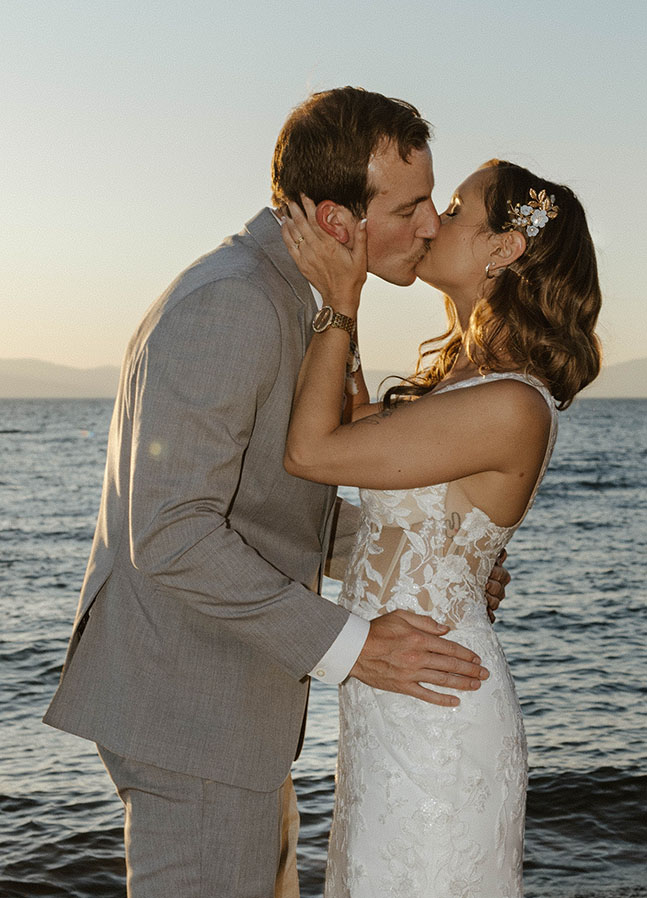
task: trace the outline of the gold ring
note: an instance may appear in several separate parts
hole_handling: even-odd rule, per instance
[[[296,248],[298,248],[305,238],[303,236],[299,236],[299,237],[295,242],[294,244]]]

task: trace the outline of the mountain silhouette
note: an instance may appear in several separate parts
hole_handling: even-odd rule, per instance
[[[112,398],[116,394],[120,369],[116,366],[105,366],[93,368],[79,368],[51,363],[36,359],[0,359],[0,398]],[[582,398],[647,398],[647,357],[605,367],[597,380],[583,391]],[[365,374],[371,395],[375,396],[382,380],[394,374],[403,375],[392,370],[367,369]],[[390,378],[386,386],[397,384],[397,379]]]

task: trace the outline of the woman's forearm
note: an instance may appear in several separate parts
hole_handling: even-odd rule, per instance
[[[288,473],[294,473],[309,464],[311,449],[322,439],[334,432],[341,424],[346,384],[346,365],[349,351],[350,334],[342,328],[329,327],[325,332],[313,334],[299,374],[285,451],[284,463]]]

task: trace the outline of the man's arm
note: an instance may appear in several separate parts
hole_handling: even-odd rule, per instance
[[[208,285],[185,298],[159,322],[131,371],[129,412],[133,420],[132,468],[129,493],[131,558],[134,565],[153,580],[157,587],[234,630],[236,637],[265,653],[297,680],[318,665],[344,627],[350,613],[291,580],[266,561],[228,525],[228,512],[237,490],[241,469],[258,410],[270,393],[278,368],[281,350],[281,332],[274,308],[262,291],[237,278]],[[367,651],[377,649],[403,665],[404,674],[386,686],[435,702],[434,694],[416,685],[415,675],[433,684],[440,680],[456,688],[470,688],[480,671],[472,652],[428,633],[447,632],[424,617],[404,629],[396,611],[371,623],[369,635],[354,667],[368,668]],[[383,680],[367,669],[366,681],[378,687]],[[375,629],[383,639],[370,638]],[[419,629],[428,630],[421,641]]]
[[[326,576],[335,580],[343,580],[348,562],[354,545],[361,514],[360,509],[338,496],[333,511],[333,519],[329,547],[324,570]]]
[[[268,397],[277,374],[281,355],[281,333],[274,307],[264,294],[244,280],[235,279],[213,283],[184,298],[159,321],[131,370],[130,411],[133,423],[132,465],[130,487],[130,551],[133,564],[163,590],[235,631],[236,637],[267,654],[293,677],[301,679],[327,651],[348,619],[348,613],[290,579],[264,559],[229,526],[228,519],[258,409]]]

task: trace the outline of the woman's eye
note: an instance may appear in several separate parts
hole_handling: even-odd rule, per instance
[[[451,210],[452,211],[448,210],[443,214],[447,217],[454,217],[457,213],[458,210],[456,206]]]

